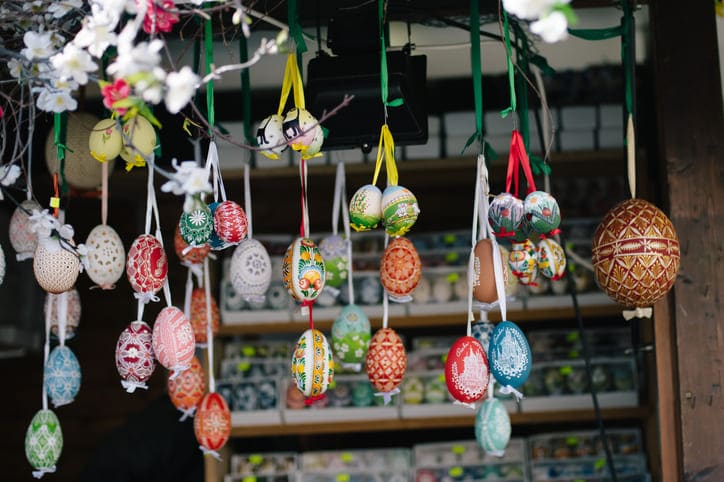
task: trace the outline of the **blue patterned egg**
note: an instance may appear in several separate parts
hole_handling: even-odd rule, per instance
[[[63,445],[63,436],[59,421],[53,411],[49,410],[39,410],[32,419],[26,433],[25,442],[25,452],[27,460],[36,471],[32,474],[37,478],[41,478],[44,473],[54,472],[56,464],[62,451]]]
[[[371,335],[371,326],[368,318],[361,308],[356,305],[347,305],[342,310],[340,314],[333,323],[331,330],[331,337],[333,352],[342,363],[356,364],[362,363],[365,359]]]
[[[44,376],[46,391],[54,406],[57,407],[71,403],[79,391],[81,383],[81,372],[78,360],[72,351],[66,346],[56,346],[50,353],[44,371]]]
[[[333,235],[323,238],[319,245],[320,252],[324,260],[326,271],[326,285],[335,288],[340,287],[348,278],[348,266],[349,260],[347,254],[347,241],[339,235]]]
[[[517,388],[525,382],[530,374],[532,363],[532,356],[529,344],[524,334],[516,324],[509,321],[502,321],[496,325],[491,336],[488,353],[491,372],[500,385]]]
[[[496,196],[491,203],[488,212],[488,219],[495,235],[502,238],[514,236],[524,219],[524,205],[522,201],[509,193],[505,192]]]
[[[560,211],[557,201],[548,193],[544,191],[534,191],[527,195],[524,204],[525,215],[531,226],[535,231],[541,234],[547,234],[557,229],[561,221]]]
[[[475,422],[475,434],[478,445],[488,454],[496,456],[502,456],[509,442],[511,434],[511,422],[505,406],[497,398],[491,398],[484,401],[477,411]]]

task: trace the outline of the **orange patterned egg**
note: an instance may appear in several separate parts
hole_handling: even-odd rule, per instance
[[[190,311],[190,320],[194,333],[195,339],[197,343],[207,343],[207,307],[206,302],[205,289],[201,288],[197,288],[192,291]],[[219,324],[219,308],[212,294],[210,297],[212,335],[218,334]]]
[[[650,306],[665,295],[673,286],[679,269],[680,257],[680,246],[674,226],[664,213],[651,203],[640,199],[630,199],[619,204],[608,212],[595,231],[592,244],[592,259],[597,283],[613,301],[630,308]]]
[[[211,250],[210,245],[207,243],[201,246],[195,247],[190,247],[182,237],[179,226],[177,224],[174,237],[174,248],[178,257],[182,262],[190,264],[201,264]]]
[[[205,394],[198,407],[194,420],[194,430],[197,441],[206,449],[212,451],[216,451],[225,445],[231,433],[231,414],[227,403],[221,395],[215,392]]]
[[[419,254],[413,244],[407,238],[399,237],[391,241],[385,250],[380,265],[380,281],[390,297],[395,301],[403,302],[412,300],[411,294],[417,286],[422,276],[422,266]]]
[[[406,371],[407,363],[405,348],[400,337],[392,328],[381,328],[375,333],[370,342],[365,362],[367,374],[371,383],[378,391],[383,393],[392,391],[399,387]]]
[[[188,410],[197,406],[203,397],[205,388],[205,384],[204,373],[200,361],[195,355],[191,361],[190,368],[175,378],[168,377],[167,385],[169,396],[175,407],[181,410]]]

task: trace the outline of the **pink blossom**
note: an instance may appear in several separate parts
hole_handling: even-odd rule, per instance
[[[146,14],[143,23],[143,29],[146,33],[169,32],[172,30],[174,24],[179,21],[178,15],[172,11],[176,8],[173,0],[146,0],[147,7]],[[137,5],[144,0],[136,0]]]
[[[128,110],[125,108],[118,108],[114,109],[113,104],[117,101],[127,98],[130,94],[130,87],[124,79],[117,79],[111,84],[106,85],[101,88],[101,92],[103,97],[103,103],[106,108],[117,111],[121,116]]]

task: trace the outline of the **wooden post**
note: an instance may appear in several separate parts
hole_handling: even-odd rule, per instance
[[[721,390],[724,379],[724,319],[720,305],[724,299],[723,239],[724,221],[724,123],[722,108],[722,89],[719,72],[714,4],[708,0],[686,2],[650,1],[653,67],[660,170],[666,177],[662,181],[663,197],[668,200],[668,211],[679,236],[682,254],[680,275],[669,299],[657,303],[655,311],[661,445],[664,481],[724,481],[724,397]]]

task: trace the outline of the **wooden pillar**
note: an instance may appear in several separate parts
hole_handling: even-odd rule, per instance
[[[689,2],[650,1],[652,45],[651,59],[654,78],[659,157],[664,206],[677,230],[682,251],[680,276],[669,298],[658,303],[655,308],[661,450],[664,481],[724,481],[724,475],[724,318],[721,307],[724,297],[724,125],[714,5],[710,0],[693,0]]]

